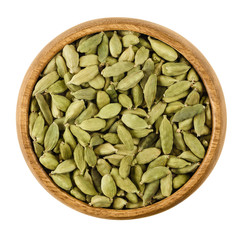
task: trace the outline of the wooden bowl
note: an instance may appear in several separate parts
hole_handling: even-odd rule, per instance
[[[224,141],[226,128],[226,111],[223,93],[218,79],[213,69],[203,55],[188,41],[176,33],[160,25],[142,20],[126,18],[105,18],[90,21],[80,24],[66,31],[58,36],[47,45],[43,49],[34,60],[28,70],[24,78],[19,94],[17,108],[17,129],[18,137],[21,149],[27,164],[33,174],[39,182],[50,194],[63,203],[80,212],[97,217],[111,219],[133,219],[147,216],[162,212],[174,206],[184,200],[198,188],[208,176],[214,167],[218,159],[222,149]],[[40,164],[33,150],[31,140],[29,136],[28,127],[29,103],[34,86],[40,74],[49,61],[67,44],[69,44],[82,37],[91,34],[102,31],[108,31],[110,30],[131,30],[154,37],[170,45],[183,55],[193,66],[200,76],[206,88],[211,102],[213,122],[212,129],[212,137],[205,157],[198,169],[186,184],[170,196],[165,199],[151,205],[142,208],[127,210],[119,210],[96,208],[90,206],[76,199],[66,192],[57,187],[50,178]]]

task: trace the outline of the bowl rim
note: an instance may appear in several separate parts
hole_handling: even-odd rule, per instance
[[[26,162],[31,171],[40,184],[54,197],[68,206],[80,212],[96,217],[110,219],[131,219],[149,216],[155,214],[162,212],[178,204],[192,194],[205,180],[213,169],[220,155],[224,142],[226,130],[226,109],[224,97],[220,83],[213,69],[201,52],[191,43],[182,36],[171,30],[158,24],[143,20],[131,18],[102,18],[85,22],[77,25],[67,30],[56,37],[43,48],[33,61],[28,69],[24,78],[19,92],[16,115],[16,121],[18,138],[21,149]],[[125,210],[119,210],[99,208],[95,208],[76,199],[66,192],[55,185],[40,164],[33,150],[31,140],[28,133],[28,119],[30,99],[35,84],[40,74],[49,61],[67,44],[71,43],[78,39],[87,35],[102,31],[109,31],[111,30],[130,30],[145,34],[160,40],[168,44],[174,48],[184,56],[188,60],[198,73],[204,84],[208,93],[212,109],[212,134],[210,143],[205,157],[197,170],[185,185],[168,197],[151,205],[141,208]]]

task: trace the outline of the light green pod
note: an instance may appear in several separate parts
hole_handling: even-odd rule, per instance
[[[86,147],[84,149],[84,159],[90,167],[95,167],[95,166],[97,162],[97,157],[93,149],[94,148]]]
[[[46,75],[56,70],[56,55],[55,57],[51,59],[45,68],[43,72],[43,75]]]
[[[131,109],[133,105],[131,98],[125,94],[119,94],[118,96],[118,100],[120,104],[124,107],[128,109]]]
[[[91,206],[99,208],[107,208],[111,206],[112,202],[112,200],[107,197],[98,195],[95,195],[97,196],[93,196],[91,199],[91,202],[88,204]]]
[[[148,183],[153,182],[153,181],[158,180],[164,177],[170,173],[170,171],[167,167],[159,166],[157,167],[152,168],[148,169],[144,174],[143,172],[142,178],[140,184],[144,183]]]
[[[94,149],[95,154],[99,155],[100,156],[110,155],[117,152],[117,151],[118,150],[109,143],[106,143],[102,144],[98,146]]]
[[[123,73],[117,76],[114,76],[113,79],[114,84],[115,83],[120,81],[121,80],[125,77],[125,74]]]
[[[155,159],[160,155],[161,151],[162,150],[153,147],[151,148],[147,148],[138,153],[136,157],[136,160],[138,164],[147,164],[151,162],[151,161]]]
[[[140,208],[144,206],[142,201],[140,201],[136,203],[127,202],[126,207],[128,209],[133,209]]]
[[[133,139],[129,131],[122,125],[118,125],[117,132],[117,134],[122,143],[125,145],[128,150],[133,150],[134,146],[133,141]]]
[[[140,33],[134,31],[126,30],[118,30],[118,32],[121,36],[130,35],[134,35],[138,37],[140,36]]]
[[[44,147],[40,145],[40,144],[35,141],[33,141],[33,143],[34,151],[38,158],[40,158],[42,156],[44,148],[42,148]]]
[[[109,133],[117,133],[117,129],[118,125],[122,125],[123,124],[121,120],[116,120],[118,121],[114,121],[114,122],[109,129]],[[114,117],[117,119],[118,119],[118,117]]]
[[[195,82],[199,81],[199,77],[195,70],[196,69],[191,68],[188,73],[187,78],[187,80],[191,82]]]
[[[162,67],[162,73],[167,76],[176,76],[186,73],[191,67],[188,65],[184,63],[179,62],[179,63],[168,62],[168,63],[163,64]]]
[[[54,121],[49,127],[46,133],[44,140],[44,147],[46,152],[49,151],[51,151],[56,145],[58,141],[59,137],[59,130],[58,126]]]
[[[160,188],[159,190],[155,195],[154,197],[153,195],[153,199],[156,200],[161,200],[165,198],[166,197],[162,195],[161,190]]]
[[[89,144],[91,137],[87,132],[74,125],[70,125],[70,129],[71,133],[75,136],[80,144],[84,147],[85,147]]]
[[[111,169],[111,166],[106,160],[102,159],[98,159],[97,162],[96,166],[97,170],[101,175],[102,176],[103,176],[110,173]]]
[[[91,101],[88,106],[75,120],[75,124],[78,125],[82,123],[83,121],[91,118],[97,114],[98,113],[98,109],[96,105],[97,104],[92,103]]]
[[[169,161],[170,156],[168,155],[164,155],[160,156],[151,162],[149,164],[147,169],[149,169],[160,166],[166,166],[168,159]]]
[[[135,53],[133,50],[132,45],[131,45],[126,49],[125,49],[121,55],[118,60],[119,62],[122,61],[127,61],[131,62],[134,61]]]
[[[62,56],[58,55],[56,58],[56,63],[58,75],[63,78],[66,73],[68,72],[66,64],[64,58]]]
[[[189,133],[185,132],[183,132],[183,134],[184,140],[186,144],[193,153],[198,157],[202,159],[204,158],[205,154],[205,150],[200,141],[193,135]]]
[[[105,128],[104,128],[99,132],[104,132],[108,130],[109,130],[110,134],[112,132],[117,132],[115,131],[110,131],[110,130],[114,124],[115,124],[117,119],[118,119],[118,116],[111,118],[107,120],[106,119],[106,124]]]
[[[78,45],[77,51],[78,51],[82,53],[86,53],[93,50],[94,49],[101,43],[102,39],[104,33],[103,32],[99,32],[101,33],[95,34],[93,35],[84,40],[79,42],[79,47]]]
[[[104,119],[109,119],[114,117],[118,115],[121,110],[122,106],[118,103],[111,103],[109,104],[108,104],[101,108],[99,112],[96,116],[97,117]]]
[[[51,103],[51,108],[52,116],[55,118],[59,118],[63,117],[63,112],[57,108],[53,101]]]
[[[49,73],[43,77],[39,80],[38,81],[35,86],[34,90],[32,94],[34,96],[39,93],[42,93],[43,92],[54,83],[59,79],[59,76],[57,72],[55,71],[53,71]]]
[[[173,131],[172,126],[170,122],[167,118],[165,114],[164,117],[161,123],[160,128],[160,136],[162,148],[164,154],[169,154],[171,152],[173,144]]]
[[[140,129],[138,130],[130,130],[130,132],[133,138],[141,138],[145,137],[152,132],[153,132],[153,129]]]
[[[48,124],[48,125],[52,124],[53,120],[53,117],[48,104],[45,99],[43,95],[39,94],[36,94],[35,96],[38,104],[42,113],[44,118]]]
[[[195,163],[201,161],[201,159],[196,156],[190,151],[183,151],[178,157],[182,159],[184,159],[190,162]]]
[[[47,89],[44,91],[52,94],[59,94],[64,92],[68,89],[66,85],[64,80],[59,80],[54,83]]]
[[[201,104],[197,104],[193,106],[188,106],[183,108],[177,112],[175,114],[172,120],[172,122],[180,122],[190,118],[192,118],[196,115],[201,113],[202,112],[203,112],[205,107]]]
[[[103,108],[104,106],[110,103],[110,98],[108,94],[104,91],[99,91],[97,92],[96,101],[97,105],[99,109]]]
[[[80,67],[87,67],[93,65],[97,65],[99,64],[98,60],[98,56],[94,54],[88,54],[90,55],[81,56],[79,59],[79,63]]]
[[[118,60],[117,59],[110,56],[109,55],[106,59],[105,65],[107,66],[111,66],[118,62]]]
[[[77,99],[82,100],[80,99],[87,100],[94,100],[96,97],[96,92],[97,94],[96,90],[90,87],[89,88],[81,89],[77,91],[72,93],[73,96]]]
[[[71,103],[70,100],[69,100],[65,97],[61,95],[59,95],[51,94],[52,100],[54,104],[55,104],[58,109],[64,112],[66,112],[68,108]]]
[[[192,164],[178,157],[172,156],[171,155],[167,163],[167,166],[171,168],[183,168],[190,165]]]
[[[104,159],[106,159],[113,165],[119,167],[120,165],[121,160],[124,156],[125,155],[111,154],[113,155],[104,156]]]
[[[76,85],[71,84],[67,84],[71,81],[73,75],[69,72],[67,72],[64,76],[64,80],[65,84],[70,91],[73,92],[77,91],[81,89],[81,87]]]
[[[138,36],[131,34],[127,35],[126,35],[122,37],[122,42],[124,47],[129,47],[131,45],[135,45],[139,43],[139,39]]]
[[[139,199],[138,198],[137,194],[133,193],[127,193],[126,196],[127,200],[132,203],[137,203]]]
[[[164,112],[167,106],[167,104],[163,102],[160,101],[160,102],[156,104],[154,106],[153,105],[151,110],[148,114],[149,116],[150,117],[146,119],[147,123],[150,125],[154,124]]]
[[[98,58],[99,62],[104,63],[105,63],[107,58],[109,54],[109,40],[106,34],[104,33],[102,37],[102,40],[98,47],[97,51],[98,55]]]
[[[169,103],[166,108],[165,110],[165,114],[169,114],[168,115],[175,113],[180,110],[184,107],[184,104],[183,103],[179,101],[174,101],[176,102]]]
[[[180,188],[181,187],[189,180],[190,176],[191,175],[183,174],[181,175],[176,175],[178,176],[174,177],[173,182],[173,188],[176,189]]]
[[[181,131],[177,128],[176,124],[173,124],[173,142],[176,148],[183,151],[186,151],[186,146],[184,141],[183,138]]]
[[[172,173],[169,174],[165,177],[160,180],[160,184],[161,192],[164,197],[167,197],[171,195],[173,187],[173,184]]]
[[[101,136],[103,135],[99,133],[94,133],[91,135],[91,139],[89,145],[90,147],[94,147],[99,145],[103,143],[104,143],[104,141]]]
[[[124,199],[119,197],[115,197],[113,201],[113,203],[112,207],[115,209],[120,210],[124,208],[124,207],[127,203],[128,202]]]
[[[84,194],[91,195],[96,195],[98,194],[92,182],[88,179],[81,175],[80,174],[78,170],[77,171],[75,170],[73,174],[73,179],[76,185]]]
[[[182,93],[173,97],[163,97],[162,100],[167,103],[170,103],[181,99],[185,97],[189,94],[189,91],[186,91]]]
[[[104,195],[110,198],[111,199],[113,199],[117,192],[117,188],[112,176],[110,174],[106,174],[102,177],[101,184],[101,189]]]
[[[68,191],[72,188],[72,184],[71,179],[69,173],[65,173],[67,174],[50,174],[51,179],[52,178],[56,185],[65,190]]]
[[[73,154],[74,160],[76,165],[79,170],[79,172],[82,176],[83,175],[86,169],[87,165],[84,159],[84,149],[79,143],[74,150]]]
[[[128,150],[124,144],[116,144],[115,146],[114,144],[114,148],[117,150],[117,154],[122,155],[129,155],[131,156],[137,153],[137,147],[135,146],[134,145],[133,150]]]
[[[179,130],[182,130],[187,131],[191,129],[192,129],[193,125],[193,118],[189,118],[180,122],[179,123]]]
[[[157,78],[156,74],[151,74],[148,79],[144,87],[144,88],[143,92],[145,101],[148,109],[150,112],[150,109],[155,99],[156,94],[157,90]]]
[[[126,109],[122,111],[121,110],[121,115],[128,114],[132,114],[136,115],[140,117],[144,117],[149,118],[149,116],[143,109],[139,108],[134,108],[136,109]]]
[[[90,81],[96,77],[99,74],[98,67],[97,65],[91,65],[93,66],[88,66],[85,68],[81,70],[76,74],[72,77],[71,81],[66,84],[71,84],[78,85],[78,86],[82,84]]]
[[[107,133],[103,135],[102,138],[106,141],[112,144],[119,144],[121,142],[117,134],[115,133]]]
[[[145,120],[141,118],[136,115],[132,114],[124,114],[121,119],[124,124],[128,127],[132,129],[138,130],[147,128],[148,126],[148,125]]]
[[[155,180],[157,181],[154,181],[150,183],[146,184],[146,185],[142,199],[143,199],[143,205],[145,206],[151,203],[151,201],[154,195],[155,195],[159,188],[159,180]]]
[[[74,137],[73,136],[69,128],[69,126],[68,124],[65,128],[65,130],[63,134],[63,138],[65,142],[66,143],[70,146],[72,150],[74,150],[77,144]]]
[[[143,46],[149,49],[151,49],[151,46],[148,41],[147,42],[144,38],[140,37],[139,38],[139,44],[136,45],[139,47]]]
[[[74,161],[75,160],[69,159],[67,160],[66,160],[62,162],[57,166],[55,170],[50,173],[53,174],[60,174],[67,173],[71,172],[76,169],[76,165]]]
[[[79,55],[76,50],[74,46],[72,45],[65,45],[62,51],[62,55],[64,58],[66,62],[67,67],[70,69],[70,73],[76,73],[80,70],[79,65]]]
[[[124,156],[121,160],[119,168],[119,175],[124,179],[129,176],[132,162],[133,160],[133,156],[126,155],[128,156]]]
[[[152,54],[152,58],[155,64],[156,63],[157,63],[161,61],[161,58],[155,53]]]
[[[138,191],[136,187],[132,181],[127,177],[124,179],[119,175],[119,172],[117,168],[112,168],[111,173],[112,176],[117,186],[121,189],[127,192],[128,193],[138,193]]]
[[[191,85],[192,89],[193,89],[200,93],[200,94],[204,94],[203,93],[205,90],[204,86],[200,81],[198,82],[197,82]]]
[[[39,158],[40,163],[46,168],[50,170],[55,170],[59,163],[57,159],[53,154],[46,152]]]
[[[148,49],[143,46],[137,50],[135,57],[135,66],[136,66],[144,64],[144,62],[148,59],[149,55],[149,49]]]
[[[174,61],[178,58],[178,54],[173,48],[166,44],[158,40],[148,37],[148,39],[150,43],[153,50],[161,57],[168,61]]]
[[[66,143],[62,141],[60,145],[60,153],[63,160],[66,160],[71,158],[72,156],[72,151],[70,146]]]
[[[43,117],[42,114],[38,114],[33,112],[33,113],[30,114],[29,119],[29,128],[30,136],[31,136],[33,140],[38,140],[43,132],[44,130],[44,126],[45,122]]]
[[[109,47],[111,55],[116,58],[121,54],[122,50],[122,44],[120,39],[118,35],[117,36],[117,31],[114,31],[114,33],[109,42]]]
[[[140,71],[137,71],[129,75],[128,75],[119,82],[116,89],[124,91],[130,89],[134,87],[139,83],[142,78],[143,78],[144,74],[142,70],[138,70]]]
[[[140,192],[137,194],[140,196],[142,196],[145,188],[145,184],[140,184],[143,173],[143,171],[140,165],[136,165],[131,168],[131,170],[130,177],[133,182],[137,187]]]
[[[31,114],[33,112],[37,113],[35,112],[39,111],[39,107],[37,101],[35,97],[34,96],[31,100],[30,106],[30,110]]]
[[[65,121],[64,121],[65,123],[70,122],[76,119],[84,109],[85,107],[85,105],[84,100],[76,100],[70,104],[65,114]]]
[[[143,91],[141,87],[140,88],[139,84],[137,84],[131,89],[131,93],[132,95],[133,101],[135,108],[136,108],[142,104],[143,100]]]
[[[92,131],[90,132],[98,131],[105,127],[106,125],[106,121],[102,119],[98,118],[91,118],[86,120],[85,120],[78,126],[82,129],[86,131]]]
[[[191,84],[189,81],[180,81],[178,82],[177,82],[168,87],[169,88],[165,91],[164,96],[167,97],[173,97],[178,95],[186,91],[190,88]]]
[[[76,187],[74,187],[74,188],[70,190],[70,194],[76,198],[82,201],[86,201],[86,196]]]
[[[198,167],[199,167],[200,163],[194,163],[190,165],[183,168],[176,169],[172,169],[172,172],[176,174],[185,174],[194,172]]]
[[[196,90],[192,90],[187,97],[185,101],[185,105],[190,106],[192,106],[196,104],[199,104],[200,100],[200,95]]]
[[[159,75],[161,76],[158,76],[158,85],[161,86],[168,87],[172,85],[178,81],[174,78],[167,76],[163,75]]]
[[[194,117],[193,122],[194,129],[198,137],[201,136],[202,133],[205,125],[205,111],[203,111],[203,112],[199,114]]]
[[[93,88],[99,90],[99,89],[103,89],[105,85],[105,80],[102,75],[99,74],[91,80],[89,81],[89,85]]]

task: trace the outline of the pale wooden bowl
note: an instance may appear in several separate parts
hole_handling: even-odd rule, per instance
[[[34,60],[28,70],[24,78],[19,94],[17,108],[17,129],[18,137],[21,149],[27,164],[33,174],[39,182],[50,194],[63,203],[80,212],[97,217],[111,219],[131,219],[149,216],[166,210],[181,202],[194,192],[204,181],[208,176],[214,167],[218,159],[222,149],[224,141],[226,128],[226,111],[223,93],[218,79],[213,69],[203,55],[191,43],[181,36],[171,30],[157,24],[137,19],[123,18],[105,18],[90,21],[80,24],[66,31],[58,36],[47,45],[43,49]],[[60,51],[67,44],[69,44],[82,37],[91,34],[102,31],[108,31],[111,30],[131,30],[154,37],[170,45],[183,55],[192,65],[196,70],[200,76],[206,88],[211,102],[213,122],[212,129],[212,137],[205,157],[198,169],[186,184],[170,196],[165,199],[151,205],[142,208],[127,210],[118,210],[98,208],[91,207],[85,203],[78,200],[56,186],[40,164],[33,150],[31,140],[29,136],[28,127],[29,103],[34,86],[41,72],[54,55]]]

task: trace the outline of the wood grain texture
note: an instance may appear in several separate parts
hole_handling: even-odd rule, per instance
[[[187,40],[178,34],[164,27],[157,24],[137,19],[121,18],[105,18],[90,21],[80,24],[66,31],[47,44],[34,60],[28,70],[24,78],[19,94],[17,106],[17,130],[19,142],[22,152],[27,164],[35,177],[39,182],[50,194],[63,203],[80,212],[97,217],[111,219],[131,219],[149,216],[166,210],[181,202],[194,192],[204,181],[208,176],[214,167],[218,159],[222,149],[225,137],[226,125],[226,108],[223,93],[217,77],[213,69],[203,55]],[[209,95],[212,109],[213,121],[212,136],[208,150],[204,159],[195,173],[187,183],[177,191],[169,197],[161,201],[143,208],[127,210],[118,210],[97,208],[91,207],[84,203],[76,199],[55,185],[40,164],[34,153],[28,131],[28,123],[29,105],[32,91],[40,73],[55,54],[61,50],[66,45],[86,35],[109,30],[131,30],[157,38],[170,45],[183,55],[192,65],[201,77]]]

